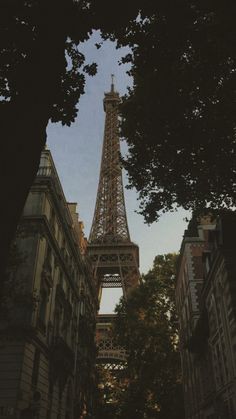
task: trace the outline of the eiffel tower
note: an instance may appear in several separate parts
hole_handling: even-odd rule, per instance
[[[126,298],[130,290],[138,285],[140,277],[139,268],[139,247],[131,241],[128,226],[125,205],[120,156],[120,144],[118,123],[118,108],[120,101],[119,95],[114,88],[113,74],[110,92],[106,93],[103,101],[105,114],[106,112],[103,146],[99,182],[96,202],[93,220],[88,245],[88,253],[92,261],[95,275],[98,280],[100,291],[100,298],[103,288],[122,288],[124,297]],[[109,330],[109,326],[112,322],[114,315],[99,315],[97,325],[99,353],[100,359],[109,360],[124,360],[124,351],[120,348],[114,347],[112,342],[109,338],[109,333],[105,332]]]

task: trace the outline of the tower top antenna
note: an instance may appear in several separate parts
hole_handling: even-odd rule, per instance
[[[111,74],[111,92],[114,92],[114,76],[115,78],[114,74]]]

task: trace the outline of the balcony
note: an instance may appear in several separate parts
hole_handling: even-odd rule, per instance
[[[52,167],[48,166],[43,166],[39,167],[39,169],[37,173],[37,177],[54,177],[55,175],[55,173]]]

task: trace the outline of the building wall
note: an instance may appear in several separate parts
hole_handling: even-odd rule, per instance
[[[98,306],[96,285],[89,264],[81,250],[82,225],[76,214],[76,205],[73,206],[73,216],[67,205],[50,152],[44,150],[38,175],[28,197],[16,238],[13,259],[14,263],[10,265],[5,287],[6,301],[4,315],[0,320],[0,418],[6,418],[70,419],[80,417],[80,411],[85,408],[88,410],[92,408],[92,396],[86,387],[86,375],[92,376],[93,367],[95,363],[95,348],[94,339],[97,310]],[[86,350],[87,358],[87,371],[80,372],[79,354]],[[78,395],[84,403],[78,407]],[[79,324],[83,323],[83,336]],[[73,414],[75,405],[77,414]],[[79,376],[83,374],[83,381]],[[86,348],[87,343],[90,347]]]
[[[236,247],[233,239],[227,242],[219,241],[223,233],[220,218],[216,221],[208,223],[205,218],[199,224],[195,236],[190,237],[188,230],[185,234],[182,244],[176,286],[176,300],[179,319],[180,343],[185,401],[186,419],[224,419],[236,417],[236,410],[235,406],[236,398],[235,382],[236,378],[235,367],[236,329],[235,302],[234,298],[235,290],[236,264],[235,255]],[[231,237],[236,229],[236,220],[231,218],[231,229]]]
[[[183,256],[181,262],[179,273],[180,280],[177,281],[176,295],[178,312],[179,312],[179,327],[181,347],[181,359],[183,375],[183,385],[186,413],[190,418],[195,418],[194,413],[197,407],[199,394],[196,390],[199,387],[198,382],[199,378],[194,366],[194,362],[193,358],[187,349],[186,344],[191,335],[194,328],[199,317],[199,290],[202,285],[201,269],[199,269],[199,258],[201,255],[204,248],[204,243],[201,239],[186,237],[182,247]]]

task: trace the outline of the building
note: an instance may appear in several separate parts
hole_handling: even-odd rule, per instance
[[[231,212],[224,212],[214,220],[210,217],[202,217],[198,222],[195,218],[190,222],[189,227],[184,236],[181,248],[176,283],[176,301],[179,320],[180,347],[182,366],[186,419],[232,419],[236,417],[236,214]]]
[[[96,347],[94,341],[97,309],[98,311],[97,285],[85,255],[86,243],[83,233],[83,225],[78,219],[75,203],[67,204],[50,151],[45,149],[42,154],[39,170],[26,202],[10,260],[7,278],[4,282],[3,292],[4,298],[1,308],[0,327],[0,418],[24,419],[29,418],[46,419],[74,419],[81,418],[92,412],[93,404],[94,369],[96,353]]]

